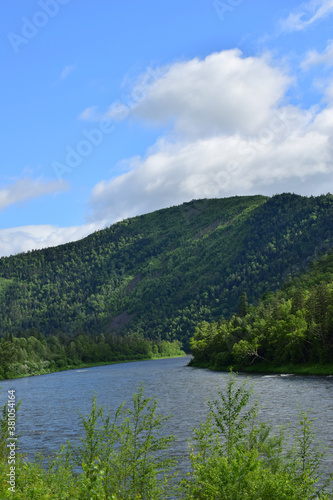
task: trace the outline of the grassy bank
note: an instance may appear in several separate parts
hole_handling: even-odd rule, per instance
[[[315,375],[324,376],[333,375],[333,364],[314,364],[298,365],[288,364],[276,367],[269,364],[263,364],[261,365],[249,366],[241,370],[245,372],[256,373],[263,373],[286,374],[309,375]]]
[[[306,364],[302,365],[288,364],[279,366],[275,366],[271,363],[261,363],[245,367],[240,365],[226,366],[217,368],[208,363],[198,362],[193,363],[189,363],[189,366],[200,368],[204,368],[216,371],[230,371],[231,367],[234,372],[240,372],[266,374],[287,374],[304,375],[333,376],[333,364]]]

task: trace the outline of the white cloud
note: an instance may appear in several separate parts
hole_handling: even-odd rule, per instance
[[[290,13],[286,19],[282,20],[280,24],[282,30],[288,32],[299,31],[303,30],[307,28],[315,22],[325,18],[333,12],[333,0],[313,0],[301,5],[297,12]]]
[[[145,98],[138,103],[133,112],[135,116],[160,124],[173,122],[177,133],[200,137],[220,133],[228,133],[241,132],[252,133],[259,129],[267,119],[271,110],[278,105],[290,83],[290,79],[280,69],[274,68],[263,58],[249,57],[243,58],[240,50],[236,49],[212,54],[202,60],[196,58],[190,61],[174,64],[155,84]]]
[[[94,121],[98,121],[102,118],[101,114],[97,111],[99,107],[95,106],[85,108],[81,113],[80,112],[79,119],[83,120]]]
[[[327,46],[324,52],[320,53],[319,54],[316,50],[312,50],[308,52],[304,60],[301,64],[302,69],[306,70],[314,66],[323,64],[329,66],[333,66],[333,41],[330,41]]]
[[[116,121],[120,121],[126,119],[128,116],[130,111],[130,107],[118,101],[116,101],[110,105],[106,112],[98,111],[98,106],[92,106],[87,108],[80,113],[79,118],[80,120],[89,121],[100,121],[106,119],[110,119]]]
[[[99,224],[87,224],[82,226],[77,226],[66,228],[61,228],[49,225],[39,225],[25,226],[7,229],[0,229],[0,256],[7,256],[34,249],[39,249],[58,245],[72,241],[76,241],[86,236],[101,227]]]
[[[144,158],[137,157],[127,160],[127,173],[113,179],[100,182],[94,187],[90,201],[90,221],[97,221],[105,218],[111,223],[121,219],[197,198],[214,197],[263,193],[268,194],[290,190],[291,183],[304,190],[311,183],[320,193],[333,190],[329,175],[333,173],[333,106],[320,111],[314,108],[307,111],[283,104],[283,98],[292,80],[286,76],[282,70],[270,66],[265,58],[242,58],[239,51],[228,51],[220,54],[214,54],[202,61],[196,60],[173,65],[134,110],[136,116],[154,123],[166,123],[171,117],[174,128],[151,147]]]
[[[326,86],[324,89],[325,93],[326,96],[329,101],[329,102],[333,103],[333,84],[331,80]]]
[[[260,192],[275,194],[274,183],[285,181],[287,186],[288,180],[296,177],[300,181],[333,171],[332,143],[330,143],[330,135],[333,131],[333,110],[327,110],[327,116],[321,115],[313,123],[306,126],[307,118],[301,116],[284,122],[276,115],[258,135],[250,138],[239,134],[217,136],[174,144],[165,141],[158,144],[145,159],[137,160],[132,165],[131,171],[108,182],[103,181],[95,186],[91,197],[92,221],[108,217],[110,222],[196,198],[254,194]],[[328,189],[326,177],[324,190]],[[299,122],[300,117],[303,123]]]
[[[63,81],[63,80],[67,79],[67,78],[71,72],[72,73],[75,69],[76,71],[76,64],[72,64],[74,65],[68,65],[64,67],[61,73],[59,80]]]
[[[10,205],[17,204],[52,193],[56,194],[68,189],[68,184],[64,181],[52,181],[46,182],[39,179],[33,180],[29,178],[18,180],[12,184],[4,187],[0,191],[0,211],[2,211]]]

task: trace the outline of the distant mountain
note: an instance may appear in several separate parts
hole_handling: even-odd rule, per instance
[[[3,337],[10,332],[27,331],[32,327],[46,336],[53,334],[71,336],[85,332],[96,337],[101,334],[167,340],[180,340],[186,349],[197,324],[202,321],[218,320],[221,316],[228,317],[238,310],[241,294],[246,291],[249,303],[255,303],[266,291],[279,289],[289,276],[306,269],[309,263],[332,247],[333,213],[333,196],[305,197],[292,194],[283,194],[271,197],[255,196],[199,200],[125,220],[93,234],[77,242],[0,259],[0,333]]]

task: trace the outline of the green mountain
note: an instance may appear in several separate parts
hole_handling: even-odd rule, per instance
[[[333,196],[329,195],[309,198],[291,194],[283,194],[271,197],[255,196],[191,201],[178,206],[125,220],[93,234],[77,242],[0,259],[0,335],[4,337],[10,332],[21,337],[33,328],[44,337],[54,336],[67,341],[83,334],[96,338],[103,334],[108,338],[129,338],[172,341],[177,339],[188,349],[190,338],[199,322],[217,320],[222,316],[227,318],[238,310],[241,294],[246,292],[249,303],[256,303],[265,291],[280,289],[289,275],[294,275],[307,268],[308,264],[332,246]]]

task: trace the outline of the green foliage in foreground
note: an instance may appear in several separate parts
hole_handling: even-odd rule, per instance
[[[299,426],[292,445],[287,445],[284,430],[280,428],[276,435],[271,436],[269,426],[265,423],[258,424],[255,419],[257,412],[257,402],[249,406],[251,392],[245,384],[238,386],[235,377],[231,376],[224,391],[219,392],[219,399],[208,404],[210,409],[207,419],[195,432],[191,457],[192,470],[190,479],[182,482],[183,498],[202,500],[307,500],[318,496],[323,499],[333,499],[332,493],[324,492],[329,482],[318,488],[320,462],[324,454],[316,448],[311,430],[312,423],[305,412],[299,412]]]
[[[29,463],[19,457],[16,462],[16,478],[15,493],[8,491],[7,477],[8,469],[6,444],[6,407],[1,418],[0,463],[0,494],[2,500],[15,498],[27,500],[58,499],[85,500],[154,500],[171,498],[195,500],[308,500],[316,498],[323,500],[333,500],[332,491],[328,489],[330,477],[324,485],[319,473],[323,452],[316,447],[311,429],[312,423],[307,414],[300,410],[298,428],[291,444],[287,443],[283,429],[271,436],[269,426],[256,420],[257,402],[251,402],[252,392],[245,383],[239,384],[235,375],[231,374],[218,398],[210,403],[207,419],[194,432],[189,451],[191,470],[185,478],[177,477],[175,460],[170,457],[167,452],[175,437],[163,434],[163,425],[168,418],[157,414],[156,398],[145,398],[142,386],[138,393],[133,395],[133,407],[121,405],[114,415],[106,414],[93,397],[91,413],[79,418],[84,432],[80,445],[65,444],[46,469],[37,461]]]

